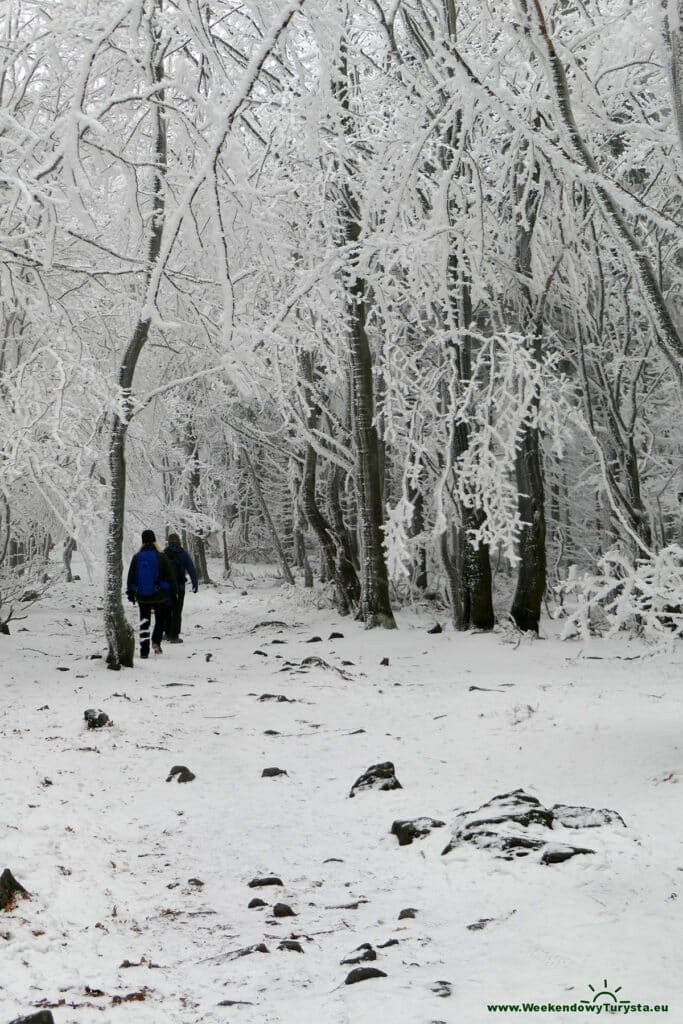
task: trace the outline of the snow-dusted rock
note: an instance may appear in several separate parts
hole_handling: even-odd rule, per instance
[[[410,845],[415,839],[423,837],[429,834],[433,829],[443,827],[445,822],[427,816],[406,820],[397,820],[393,822],[391,829],[391,834],[395,835],[398,839],[400,846]]]
[[[588,807],[558,804],[548,809],[535,797],[518,789],[508,793],[496,796],[476,810],[460,813],[455,820],[451,840],[444,850],[444,855],[463,843],[470,843],[480,848],[490,850],[506,860],[526,856],[535,851],[541,852],[540,863],[547,865],[561,863],[579,854],[594,854],[592,849],[558,841],[558,830],[565,828],[580,829],[615,824],[626,826],[618,812],[603,809],[597,810]]]
[[[617,812],[606,808],[597,809],[581,806],[554,804],[551,810],[555,822],[567,828],[592,828],[604,825],[618,824],[626,828],[624,820]]]
[[[101,728],[105,726],[113,724],[107,713],[99,709],[88,708],[84,712],[84,717],[88,729],[92,729]]]
[[[357,792],[370,789],[382,791],[388,791],[403,788],[396,777],[393,762],[386,761],[369,767],[354,783],[349,794],[350,799],[354,797]]]

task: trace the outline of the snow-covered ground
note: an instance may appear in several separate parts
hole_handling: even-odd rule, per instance
[[[0,917],[0,1024],[42,1006],[51,1006],[56,1023],[127,1022],[134,1024],[378,1024],[487,1024],[491,1020],[576,1021],[588,1013],[489,1012],[487,1003],[579,1004],[605,986],[631,1005],[667,1003],[668,1013],[648,1013],[647,1020],[683,1021],[683,814],[682,651],[654,653],[638,643],[520,641],[504,631],[492,635],[428,634],[436,619],[426,612],[400,612],[398,632],[364,631],[360,624],[310,607],[263,572],[187,595],[184,644],[115,674],[104,667],[98,587],[84,582],[59,585],[0,641],[3,701],[0,709],[1,861],[32,894]],[[596,851],[547,867],[536,854],[509,862],[467,843],[442,856],[456,814],[520,786],[546,804],[564,803],[616,810],[627,824],[573,831],[562,839]],[[393,760],[402,789],[348,796],[352,783],[370,764]],[[393,820],[429,815],[447,824],[405,847],[390,832]],[[354,950],[370,942],[385,976],[345,986]],[[105,709],[114,726],[87,732],[82,712],[89,707]],[[173,765],[187,765],[197,777],[187,784],[165,781]],[[270,874],[282,879],[282,887],[250,888],[249,881]],[[297,916],[273,918],[274,903],[288,903]],[[292,671],[311,655],[329,663]],[[277,948],[294,936],[304,952]],[[274,779],[260,774],[272,766],[288,772]],[[235,955],[260,942],[269,951]],[[247,908],[254,896],[267,901],[264,909]],[[258,700],[263,694],[285,695],[290,701]],[[398,920],[404,907],[416,909],[416,917]]]

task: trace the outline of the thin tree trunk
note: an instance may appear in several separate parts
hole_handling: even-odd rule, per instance
[[[198,446],[194,425],[190,419],[187,424],[185,440],[185,453],[191,468],[188,477],[187,498],[188,508],[191,513],[197,513],[199,509],[198,497],[201,484],[201,472],[200,468]],[[199,582],[205,585],[211,583],[207,565],[206,544],[203,535],[193,530],[189,530],[189,545],[195,565]]]
[[[110,474],[110,492],[106,547],[106,572],[104,602],[104,625],[108,648],[107,663],[110,668],[131,667],[133,663],[134,643],[134,632],[124,613],[121,594],[123,581],[123,541],[126,488],[125,447],[132,406],[131,395],[135,371],[141,353],[149,336],[151,320],[148,315],[139,319],[125,353],[118,373],[118,385],[123,407],[123,413],[113,412],[108,458]],[[167,166],[166,123],[162,113],[162,107],[165,100],[164,91],[160,89],[157,103],[153,105],[154,147],[154,175],[147,262],[142,291],[145,295],[161,247],[165,212],[164,182]],[[163,79],[163,63],[159,48],[159,34],[151,16],[150,21],[150,49],[151,81],[156,84]],[[161,10],[161,0],[157,0],[154,13]]]
[[[287,583],[294,585],[295,581],[288,564],[285,552],[278,535],[266,503],[258,478],[246,449],[242,447],[242,454],[249,474],[256,499],[269,531],[281,565],[283,575]]]
[[[545,499],[538,415],[540,403],[540,384],[535,390],[530,407],[525,413],[517,440],[515,467],[519,514],[521,524],[518,545],[519,558],[516,589],[511,610],[512,617],[520,631],[538,633],[543,600],[547,583]],[[532,277],[532,239],[540,202],[539,187],[540,169],[531,152],[525,146],[516,169],[513,192],[517,222],[516,251],[516,270],[520,282],[521,328],[526,333],[536,369],[540,369],[542,358],[541,324],[534,321],[532,309],[533,300],[530,285]],[[524,157],[533,161],[531,168],[524,167]]]
[[[683,338],[678,331],[669,312],[655,272],[647,256],[629,227],[621,211],[604,187],[593,181],[589,187],[595,194],[607,221],[622,246],[622,250],[632,269],[650,313],[657,344],[671,365],[680,385],[683,380]],[[559,117],[576,159],[592,175],[599,175],[599,169],[580,132],[575,120],[571,100],[571,94],[561,58],[557,52],[550,34],[540,0],[524,0],[524,7],[529,1],[535,9],[535,19],[529,18],[534,24],[546,53],[549,67],[549,79]]]

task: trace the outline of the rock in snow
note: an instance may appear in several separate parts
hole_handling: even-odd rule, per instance
[[[460,813],[455,820],[451,840],[443,851],[444,855],[465,842],[491,851],[496,855],[508,860],[526,856],[535,851],[540,853],[540,863],[548,865],[561,863],[577,855],[594,854],[590,848],[557,842],[557,829],[570,828],[574,829],[618,824],[625,827],[623,820],[615,811],[597,810],[586,807],[556,804],[550,809],[544,807],[537,798],[518,789],[495,797],[476,810]]]
[[[592,828],[604,825],[618,824],[627,827],[622,817],[615,811],[604,808],[600,809],[593,809],[588,807],[559,804],[555,804],[551,809],[555,821],[568,828]]]
[[[356,967],[347,976],[344,984],[349,985],[373,978],[387,977],[386,973],[376,968],[368,967]]]
[[[176,776],[178,783],[185,783],[193,781],[196,777],[194,773],[189,770],[186,766],[176,765],[170,771],[166,781],[169,782]]]
[[[8,1024],[55,1024],[53,1014],[47,1010],[43,1010],[39,1012],[13,1020]]]
[[[446,824],[443,821],[434,819],[430,817],[422,817],[414,819],[394,821],[391,828],[391,834],[395,835],[398,839],[400,846],[410,845],[416,839],[426,836],[433,829],[442,827]]]
[[[276,903],[273,907],[273,916],[280,918],[293,916],[297,916],[290,906],[284,903]]]
[[[382,791],[388,791],[403,788],[396,777],[393,762],[387,761],[369,767],[356,781],[350,790],[349,797],[353,798],[357,792],[370,789]]]
[[[105,726],[113,724],[109,717],[104,711],[97,709],[90,708],[85,710],[84,716],[88,729],[92,729],[101,728]]]
[[[9,868],[6,868],[0,876],[0,910],[8,910],[13,906],[15,899],[18,895],[28,898],[30,893],[16,880]]]
[[[377,960],[377,954],[370,943],[362,943],[354,952],[357,953],[339,962],[343,965],[356,965],[365,962]]]

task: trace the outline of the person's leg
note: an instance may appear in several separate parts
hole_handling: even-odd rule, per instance
[[[178,638],[182,629],[182,616],[185,594],[185,590],[183,589],[179,591],[176,605],[177,609],[174,624],[175,628],[175,634]]]
[[[140,643],[140,656],[143,660],[149,656],[150,644],[151,604],[147,604],[139,603],[140,621],[139,633]]]
[[[179,630],[178,623],[178,600],[176,597],[167,609],[166,622],[166,639],[170,642],[176,642]]]
[[[161,653],[161,642],[164,632],[166,612],[166,603],[156,603],[152,606],[154,613],[154,628],[152,634],[152,645],[155,653]]]

